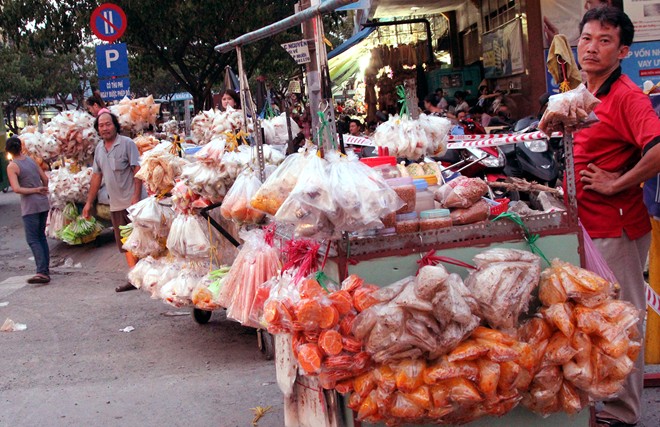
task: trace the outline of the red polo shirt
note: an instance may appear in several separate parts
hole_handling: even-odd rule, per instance
[[[641,187],[633,187],[612,196],[606,196],[591,190],[584,190],[579,173],[592,163],[604,170],[612,172],[619,171],[624,172],[632,168],[640,159],[643,152],[660,141],[660,121],[652,107],[649,99],[619,68],[608,79],[595,95],[602,101],[596,107],[594,111],[600,121],[590,127],[579,130],[574,135],[574,154],[578,211],[579,218],[592,238],[614,238],[622,236],[622,229],[633,240],[643,236],[651,230],[648,212],[643,202]]]

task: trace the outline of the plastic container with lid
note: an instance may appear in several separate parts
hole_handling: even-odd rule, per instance
[[[424,231],[445,228],[452,226],[452,221],[450,215],[450,211],[447,209],[434,209],[430,210],[424,211],[420,213],[420,219],[419,223],[420,231]]]
[[[416,205],[416,190],[411,177],[402,177],[400,178],[395,178],[386,180],[389,186],[393,189],[406,205],[400,209],[395,213],[400,214],[409,213],[415,211]]]
[[[414,179],[413,182],[416,188],[416,199],[415,210],[418,214],[426,210],[430,210],[435,208],[434,193],[428,191],[428,182],[424,179]]]
[[[396,157],[392,156],[379,156],[375,157],[369,157],[361,158],[359,161],[370,167],[374,167],[383,165],[387,165],[396,166]]]
[[[386,164],[374,166],[373,165],[372,169],[377,172],[385,179],[389,179],[398,178],[402,176],[398,168],[394,165]]]
[[[397,234],[413,233],[419,231],[419,221],[417,212],[412,212],[410,213],[397,215],[395,228]]]

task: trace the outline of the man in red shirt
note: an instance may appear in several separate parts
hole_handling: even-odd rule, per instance
[[[580,23],[580,38],[578,44],[578,60],[586,77],[586,88],[602,101],[594,110],[600,121],[590,127],[577,131],[574,136],[574,150],[578,207],[578,214],[584,226],[617,278],[621,287],[621,298],[631,302],[640,310],[643,318],[646,308],[643,272],[650,244],[650,221],[644,205],[640,184],[660,172],[660,121],[654,111],[647,96],[626,76],[621,74],[620,61],[628,55],[634,32],[634,27],[628,16],[617,8],[602,7],[589,10]],[[616,400],[605,402],[596,415],[602,425],[634,425],[639,421],[641,414],[641,396],[643,387],[644,359],[642,350],[635,364],[636,368],[627,380],[624,390]]]

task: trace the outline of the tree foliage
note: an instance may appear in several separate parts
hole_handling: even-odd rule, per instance
[[[215,2],[200,0],[114,0],[127,15],[127,29],[119,42],[126,42],[130,58],[131,86],[140,93],[156,93],[176,89],[191,92],[196,111],[212,106],[212,90],[222,83],[226,64],[237,70],[235,53],[220,54],[213,50],[215,46],[294,14],[294,0],[226,0]],[[60,0],[56,2],[39,0],[0,0],[0,7],[3,11],[0,17],[0,27],[5,37],[21,47],[25,46],[31,52],[46,52],[66,55],[79,53],[84,46],[90,46],[93,39],[88,19],[98,3],[92,0]],[[279,44],[301,38],[300,27],[295,27],[286,32],[250,45],[243,49],[244,66],[248,77],[256,73],[277,76],[278,80],[292,75],[298,68]],[[344,22],[341,14],[335,14],[325,20],[333,25]],[[341,36],[342,31],[333,32],[330,37]]]

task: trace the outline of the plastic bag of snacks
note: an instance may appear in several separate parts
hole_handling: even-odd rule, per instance
[[[343,158],[337,152],[326,155],[329,161],[328,174],[329,186],[335,209],[327,214],[335,228],[336,232],[348,231],[353,232],[384,227],[380,219],[402,207],[404,203],[380,175],[371,168],[358,161],[354,154]]]
[[[202,162],[187,163],[182,167],[181,176],[185,181],[191,190],[197,194],[214,202],[220,201],[225,195],[227,190],[226,183],[222,176],[217,173],[217,169],[213,166]]]
[[[251,314],[253,310],[262,310],[262,307],[254,306],[258,288],[277,274],[281,266],[278,251],[265,241],[265,232],[259,229],[248,231],[241,231],[240,236],[244,243],[229,272],[218,298],[219,303],[227,308],[227,316],[247,326],[260,326],[252,323],[251,318],[257,317]]]
[[[197,308],[208,311],[212,311],[221,308],[218,297],[223,285],[230,270],[230,267],[226,266],[222,266],[215,270],[214,270],[204,277],[194,289],[191,296],[192,302]]]
[[[49,161],[55,159],[60,153],[60,147],[56,139],[50,135],[38,132],[35,128],[30,129],[26,128],[21,132],[20,137],[23,147],[23,151],[28,153],[31,157],[45,161]]]
[[[210,248],[209,235],[209,227],[205,221],[200,217],[195,215],[179,214],[173,220],[167,240],[166,244],[167,248],[173,255],[183,258],[208,258]]]
[[[66,157],[81,161],[91,158],[94,152],[96,145],[100,142],[100,138],[94,127],[94,118],[86,112],[75,110],[68,110],[57,115],[44,127],[44,133],[53,137],[58,141],[61,154]]]
[[[131,99],[125,97],[116,104],[109,107],[110,111],[117,116],[122,130],[129,130],[133,135],[137,134],[150,126],[154,126],[158,115],[160,111],[160,105],[154,102],[153,96]]]
[[[158,139],[153,136],[149,135],[140,135],[136,137],[135,136],[134,141],[140,154],[141,155],[150,150],[156,147],[160,142]]]
[[[409,277],[376,291],[371,295],[379,302],[360,313],[352,326],[355,337],[364,341],[366,351],[370,353],[377,362],[410,358],[424,357],[428,359],[435,359],[452,350],[479,325],[479,318],[471,313],[476,307],[476,303],[467,290],[459,276],[454,274],[450,275],[442,266],[425,266],[420,271],[417,278]]]
[[[134,224],[133,230],[122,246],[126,250],[130,252],[138,258],[144,258],[148,256],[157,257],[163,254],[166,250],[164,239],[160,239],[155,236],[153,229],[140,226]]]
[[[543,307],[540,311],[540,317],[529,320],[519,329],[519,336],[534,348],[536,369],[533,383],[522,404],[543,416],[561,410],[573,414],[582,409],[588,402],[616,397],[621,390],[626,378],[633,369],[641,348],[639,325],[640,313],[631,303],[612,299],[613,285],[593,273],[559,260],[553,260],[552,265],[542,273],[539,294]]]
[[[257,224],[261,222],[266,214],[255,209],[250,206],[250,202],[258,190],[261,185],[261,182],[254,171],[250,170],[246,170],[240,174],[226,195],[221,206],[221,214],[225,219],[232,220],[240,224],[246,223]]]
[[[282,114],[271,119],[261,121],[261,123],[264,129],[265,143],[273,145],[284,145],[288,143],[289,139],[289,132],[287,128],[286,115]],[[298,124],[293,119],[289,118],[289,125],[291,129],[291,134],[294,138],[300,131]]]
[[[464,176],[460,176],[439,187],[435,194],[435,200],[439,202],[442,207],[451,208],[467,208],[473,205],[477,202],[481,200],[482,196],[486,195],[488,191],[488,186],[481,178],[469,178]]]
[[[158,193],[171,190],[175,183],[175,179],[179,177],[181,173],[182,166],[188,162],[177,156],[174,146],[168,142],[164,142],[147,152],[142,156],[140,169],[135,177],[143,181],[151,193]]]
[[[520,342],[513,337],[491,329],[479,327],[462,344],[449,354],[433,362],[422,359],[408,359],[377,364],[373,369],[354,379],[352,383],[354,391],[349,398],[348,406],[356,412],[358,420],[373,423],[385,421],[389,424],[463,424],[484,416],[501,416],[516,406],[522,397],[520,391],[528,386],[531,380],[531,347],[527,344]]]
[[[547,107],[539,123],[539,129],[548,135],[555,131],[564,131],[565,127],[573,128],[577,126],[584,126],[598,119],[594,116],[589,116],[601,101],[597,98],[588,90],[584,84],[580,84],[577,88],[566,92],[554,95],[549,98]]]
[[[171,207],[160,204],[158,198],[154,196],[150,196],[127,208],[129,218],[131,222],[145,228],[150,228],[153,232],[155,236],[167,236],[170,225],[174,216],[174,212]]]
[[[332,236],[333,228],[328,217],[329,214],[338,210],[331,195],[327,171],[327,162],[317,156],[311,156],[302,170],[295,186],[275,215],[275,220],[295,225],[295,236],[321,239]]]
[[[477,270],[470,273],[465,283],[478,303],[480,316],[489,323],[490,327],[508,329],[517,328],[519,315],[527,311],[532,292],[538,284],[541,270],[539,257],[531,252],[512,249],[496,248],[482,252],[474,257],[474,261],[477,266]]]
[[[201,161],[213,163],[220,163],[225,150],[227,139],[225,135],[216,135],[195,154],[195,158]]]
[[[191,296],[193,291],[199,282],[203,281],[205,276],[203,269],[191,266],[187,266],[180,270],[177,275],[161,286],[158,292],[161,299],[165,302],[176,307],[182,307],[192,304]]]
[[[270,177],[264,182],[255,195],[251,202],[252,207],[271,215],[275,215],[280,207],[288,197],[298,181],[300,173],[304,168],[309,158],[313,157],[313,154],[294,153],[286,158],[284,161]]]

